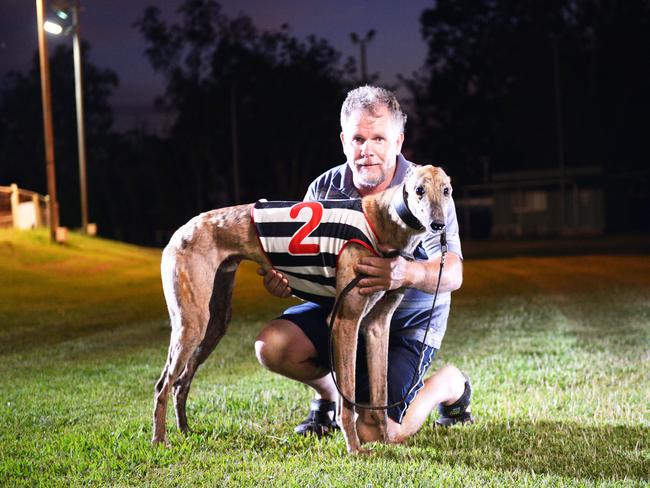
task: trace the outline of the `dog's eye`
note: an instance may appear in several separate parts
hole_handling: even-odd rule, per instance
[[[445,196],[449,196],[450,192],[450,191],[449,187],[445,187],[443,190],[444,197]]]
[[[424,195],[425,191],[423,187],[421,186],[417,186],[415,190],[416,195],[421,197]]]

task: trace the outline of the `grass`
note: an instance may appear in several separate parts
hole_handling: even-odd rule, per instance
[[[288,303],[265,296],[252,266],[244,266],[238,275],[233,321],[228,335],[196,376],[187,409],[193,433],[185,438],[174,430],[172,413],[168,418],[171,448],[150,446],[152,390],[165,359],[169,332],[158,276],[159,251],[74,235],[65,247],[50,245],[45,233],[0,230],[0,486],[251,486],[648,486],[650,473],[650,388],[648,384],[650,331],[650,258],[646,255],[499,258],[466,261],[464,287],[455,294],[449,329],[434,368],[451,361],[471,374],[475,392],[473,404],[477,424],[440,431],[428,424],[404,446],[374,446],[371,457],[347,457],[341,434],[322,441],[294,437],[292,428],[304,416],[310,393],[305,387],[264,371],[255,361],[252,341],[262,324]]]

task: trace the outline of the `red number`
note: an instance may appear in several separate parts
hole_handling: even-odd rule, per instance
[[[300,227],[292,237],[288,247],[289,254],[296,255],[314,255],[320,253],[320,248],[319,244],[304,244],[302,241],[310,235],[319,225],[321,221],[323,213],[323,207],[321,203],[317,202],[301,202],[291,207],[290,212],[290,217],[295,220],[303,208],[311,209],[312,214],[310,220]]]

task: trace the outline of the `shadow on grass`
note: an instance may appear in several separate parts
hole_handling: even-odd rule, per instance
[[[447,429],[426,428],[408,444],[408,451],[392,451],[388,456],[415,458],[422,456],[438,462],[454,465],[461,463],[469,467],[483,469],[492,469],[508,472],[515,470],[583,479],[617,480],[624,479],[646,480],[650,469],[647,453],[650,428],[641,425],[635,426],[614,425],[590,426],[564,422],[518,420],[513,422],[477,424],[462,428]]]
[[[217,480],[229,477],[264,481],[271,471],[285,470],[309,477],[326,476],[331,480],[349,479],[351,472],[361,480],[368,476],[421,480],[424,487],[428,478],[445,473],[453,475],[461,487],[465,475],[470,480],[521,480],[523,474],[529,481],[539,475],[555,478],[539,484],[546,486],[584,484],[589,486],[596,482],[621,482],[644,485],[648,475],[647,442],[650,433],[647,427],[610,426],[582,426],[574,423],[517,421],[509,423],[488,423],[444,430],[428,426],[405,446],[372,445],[372,455],[365,457],[347,456],[342,434],[321,440],[296,436],[285,420],[268,424],[258,416],[259,424],[253,416],[248,424],[222,417],[216,420],[204,418],[189,435],[182,435],[168,424],[170,447],[166,448],[150,446],[150,424],[141,418],[129,419],[119,426],[107,425],[100,428],[60,432],[45,441],[40,436],[38,455],[27,456],[30,447],[8,463],[7,481],[16,481],[21,473],[33,481],[40,476],[50,484],[64,474],[68,483],[72,480],[88,485],[88,474],[113,486],[117,477],[127,484],[182,485],[186,476],[191,480],[208,472]],[[23,449],[24,441],[15,444],[15,449]],[[162,480],[161,475],[175,478]]]
[[[487,471],[500,471],[507,474],[524,473],[572,478],[576,480],[627,481],[646,481],[650,467],[647,458],[647,441],[650,437],[650,428],[643,426],[585,426],[574,423],[541,421],[541,422],[524,421],[478,424],[459,428],[440,429],[430,426],[426,427],[405,446],[390,446],[372,445],[369,461],[392,462],[402,465],[458,466]],[[230,451],[254,451],[271,460],[280,456],[317,454],[326,457],[342,457],[353,463],[356,458],[346,456],[342,435],[338,434],[332,438],[320,440],[296,436],[283,425],[261,430],[259,426],[243,427],[240,423],[227,421],[209,427],[203,422],[187,437],[172,433],[172,446],[180,443],[191,450],[216,448],[217,445],[227,445]]]
[[[479,422],[473,425],[448,429],[435,428],[430,423],[404,446],[372,445],[372,459],[405,463],[427,463],[454,466],[461,464],[470,468],[484,470],[497,470],[510,473],[518,471],[588,480],[646,480],[650,469],[647,453],[650,427],[642,425],[584,425],[572,422],[532,421],[523,419],[510,422]],[[215,424],[213,416],[196,419],[192,434],[186,437],[174,432],[172,425],[167,425],[173,439],[172,444],[189,442],[191,450],[216,444],[227,444],[231,450],[253,451],[271,457],[276,457],[278,453],[295,455],[315,449],[327,456],[346,456],[342,434],[337,433],[334,437],[320,440],[296,436],[292,431],[293,423],[287,419],[268,419],[262,411],[250,416],[250,425],[244,425],[232,411],[223,412]]]

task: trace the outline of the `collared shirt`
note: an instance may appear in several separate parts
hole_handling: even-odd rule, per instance
[[[433,303],[433,295],[414,288],[408,288],[394,315],[391,324],[391,331],[409,337],[422,341],[427,327],[426,321]],[[311,183],[303,200],[316,200],[362,198],[358,191],[354,186],[352,171],[346,162],[327,171]],[[439,349],[444,335],[451,301],[451,292],[438,293],[436,305],[431,321],[431,327],[426,339],[426,344]],[[462,255],[456,211],[452,201],[447,213],[445,227],[448,251],[455,253],[462,259]],[[415,259],[424,260],[441,257],[440,237],[428,231],[414,252]],[[399,154],[397,157],[395,173],[389,187],[393,187],[402,183],[412,163]]]

